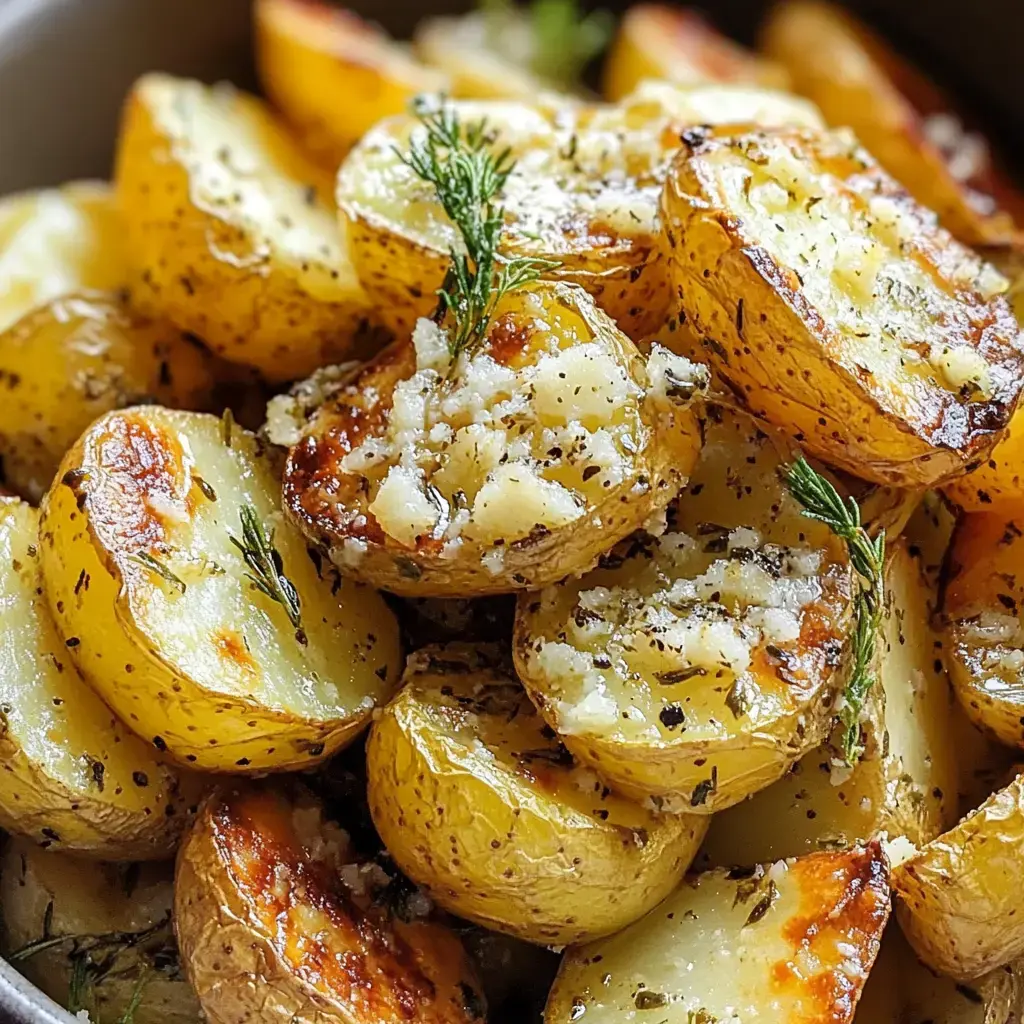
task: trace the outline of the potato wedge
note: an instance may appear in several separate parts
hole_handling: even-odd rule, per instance
[[[139,79],[128,98],[121,126],[116,171],[117,196],[125,215],[126,245],[132,265],[132,302],[148,315],[165,318],[202,338],[222,357],[257,368],[268,380],[280,382],[304,376],[323,365],[341,360],[370,333],[370,306],[351,265],[330,204],[328,178],[307,160],[262,102],[225,85],[212,87],[155,73]]]
[[[128,282],[128,264],[123,248],[121,221],[110,188],[105,182],[72,182],[60,188],[18,193],[0,199],[0,331],[5,330],[31,310],[64,294],[89,289],[108,291],[123,288]]]
[[[725,136],[698,135],[679,155],[665,188],[663,215],[681,304],[720,380],[749,411],[798,437],[807,450],[864,479],[910,488],[931,486],[964,473],[969,465],[987,457],[1014,412],[1024,380],[1024,356],[1017,323],[1003,297],[1006,279],[935,226],[932,215],[914,203],[847,134],[781,130]]]
[[[952,481],[942,489],[948,499],[967,512],[1001,513],[1010,516],[1024,505],[1024,435],[1024,408],[1012,415],[1005,432],[988,457],[966,475]]]
[[[879,844],[843,852],[821,852],[738,875],[719,870],[691,877],[657,909],[616,936],[568,950],[548,1001],[544,1024],[565,1024],[585,1018],[589,1024],[650,1021],[667,1024],[703,1024],[756,1021],[850,1024],[889,915],[889,867]]]
[[[1024,853],[1024,776],[1020,776],[990,797],[952,829],[934,840],[893,871],[893,887],[898,897],[896,907],[899,924],[920,958],[939,973],[967,983],[1024,955],[1024,899],[1019,882],[1019,866]]]
[[[553,279],[582,285],[630,337],[636,338],[661,328],[672,298],[658,224],[658,202],[669,160],[679,145],[679,131],[689,125],[732,123],[821,125],[814,107],[797,98],[750,88],[715,86],[685,90],[663,83],[647,83],[617,105],[600,105],[463,101],[452,105],[464,124],[486,119],[498,149],[507,146],[518,163],[503,191],[506,225],[502,247],[510,254],[557,260],[561,266],[549,273]],[[360,279],[388,325],[400,333],[408,333],[418,317],[432,314],[453,246],[462,244],[433,191],[400,157],[422,128],[412,115],[386,120],[369,132],[350,154],[339,171],[336,196],[350,240],[352,258]]]
[[[49,486],[64,454],[95,418],[108,411],[147,400],[178,408],[211,408],[216,379],[214,360],[210,354],[168,324],[150,321],[134,314],[115,295],[91,292],[63,296],[29,313],[0,336],[0,448],[4,481],[29,500],[38,501]]]
[[[136,732],[180,762],[212,770],[252,772],[313,766],[344,746],[368,724],[373,708],[389,698],[401,668],[397,623],[380,597],[371,591],[346,583],[309,553],[299,533],[282,521],[276,496],[277,480],[254,437],[210,415],[140,407],[106,415],[90,428],[64,459],[58,479],[43,501],[41,553],[47,593],[62,637],[87,680]]]
[[[541,944],[562,946],[616,932],[652,909],[679,884],[706,832],[707,820],[696,815],[658,816],[611,793],[591,770],[575,767],[568,752],[553,738],[501,656],[501,648],[452,644],[421,649],[408,660],[403,689],[374,722],[367,751],[370,808],[376,826],[393,860],[441,906],[477,924]]]
[[[694,463],[701,441],[690,403],[706,382],[706,370],[660,348],[647,362],[580,288],[544,281],[505,296],[481,345],[452,359],[445,331],[421,319],[412,340],[393,344],[313,415],[300,442],[291,449],[285,473],[285,507],[307,536],[326,550],[346,574],[400,594],[468,597],[540,586],[589,566],[607,548],[669,502]]]
[[[807,521],[779,478],[780,466],[794,454],[777,435],[767,436],[748,417],[712,408],[702,456],[688,486],[668,512],[667,533],[635,535],[610,552],[595,571],[519,598],[514,644],[517,672],[543,715],[574,755],[623,793],[638,798],[652,797],[656,807],[709,813],[726,808],[780,778],[789,766],[821,743],[830,730],[851,603],[849,566],[845,549],[824,525]],[[650,523],[655,533],[667,526]]]
[[[306,794],[287,795],[281,789],[226,787],[211,795],[178,856],[175,886],[175,920],[183,963],[210,1024],[243,1024],[257,1020],[314,1021],[320,1024],[464,1024],[485,1019],[485,1006],[459,940],[450,929],[411,914],[409,905],[399,909],[387,887],[392,880],[374,861],[362,861],[349,847],[347,833],[324,817],[322,807]]]
[[[1024,225],[1024,197],[994,160],[985,139],[967,127],[953,100],[867,27],[838,6],[816,0],[789,0],[777,6],[762,32],[763,51],[788,69],[795,89],[815,101],[832,125],[852,127],[871,154],[925,206],[937,212],[945,228],[969,246],[1009,243],[1016,235],[1015,223]]]
[[[379,119],[404,112],[418,93],[450,92],[453,84],[444,72],[423,65],[378,27],[351,11],[322,0],[257,0],[254,6],[256,58],[260,79],[266,94],[294,128],[306,149],[332,172],[347,152]]]
[[[752,85],[784,90],[789,88],[789,75],[782,66],[758,56],[720,33],[695,9],[640,3],[629,6],[620,22],[618,32],[604,64],[602,90],[606,99],[615,102],[630,94],[644,79],[664,79],[683,85],[694,85],[712,82]]]
[[[121,1021],[131,1005],[137,984],[141,984],[139,1000],[130,1019],[135,1024],[196,1024],[200,1016],[198,1000],[181,973],[171,919],[173,863],[103,864],[43,851],[22,839],[7,843],[0,866],[0,951],[24,976],[60,1004],[76,1011],[84,1008],[94,1022]],[[77,983],[77,1005],[69,1005],[76,966],[84,979]]]
[[[124,727],[86,685],[52,623],[42,594],[39,555],[38,512],[16,499],[0,497],[0,636],[5,637],[0,650],[0,827],[48,848],[112,860],[155,859],[171,855],[185,826],[189,805],[198,794],[194,780],[183,780],[145,744]]]

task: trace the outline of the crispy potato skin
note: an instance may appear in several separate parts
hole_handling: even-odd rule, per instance
[[[988,456],[1017,407],[1024,369],[1018,325],[1000,292],[1003,279],[940,229],[845,133],[815,134],[792,129],[724,137],[704,136],[681,152],[666,185],[662,208],[680,302],[720,380],[750,412],[799,437],[807,450],[863,479],[917,489],[944,482]],[[945,305],[940,314],[925,302]]]
[[[706,819],[691,815],[659,817],[610,794],[595,774],[574,767],[564,748],[546,736],[544,724],[508,668],[502,671],[498,649],[455,644],[419,650],[409,661],[403,690],[375,721],[367,750],[370,809],[379,833],[399,867],[422,886],[437,903],[464,919],[541,944],[562,945],[613,933],[649,911],[678,885],[706,831]]]
[[[311,813],[308,803],[295,806],[278,789],[225,787],[210,797],[178,856],[175,884],[175,921],[183,963],[210,1024],[246,1024],[255,1020],[322,1024],[401,1024],[412,1019],[427,1024],[465,1024],[483,1019],[483,1004],[459,940],[449,929],[423,920],[403,923],[385,903],[377,904],[347,888],[327,855],[319,859],[309,839],[297,831],[299,815]],[[332,835],[320,833],[329,844]]]
[[[1021,468],[1024,464],[1024,410],[1018,410],[1010,420],[1005,433],[986,458],[966,475],[952,481],[942,489],[948,499],[967,512],[1013,514],[1024,505],[1024,475]]]

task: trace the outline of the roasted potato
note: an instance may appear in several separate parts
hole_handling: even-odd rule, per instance
[[[192,780],[183,782],[149,747],[120,723],[78,675],[69,652],[53,626],[42,593],[39,560],[38,512],[16,499],[0,498],[0,671],[0,826],[43,846],[111,860],[154,859],[170,856],[184,827],[190,802],[197,794]]]
[[[277,480],[256,439],[226,419],[153,407],[139,407],[102,416],[83,436],[62,462],[58,479],[42,502],[41,552],[47,595],[69,654],[95,689],[136,732],[181,763],[211,770],[252,772],[313,766],[346,744],[367,725],[374,707],[389,698],[401,668],[397,624],[379,595],[339,579],[281,517],[276,496]]]
[[[702,457],[687,487],[662,523],[655,522],[605,555],[597,569],[519,598],[514,644],[517,671],[544,717],[578,759],[596,770],[613,788],[636,798],[652,797],[654,807],[710,813],[728,807],[778,779],[790,765],[821,743],[830,730],[851,609],[851,579],[846,549],[825,526],[806,519],[780,479],[780,466],[795,454],[778,436],[762,433],[748,417],[712,407]]]
[[[1014,412],[1024,380],[1024,357],[1016,319],[1002,297],[1006,279],[935,226],[932,214],[915,204],[848,134],[779,130],[723,136],[697,133],[679,155],[666,184],[663,215],[681,305],[719,379],[745,408],[799,438],[808,451],[866,480],[919,489],[945,481],[987,457]]]
[[[562,945],[614,933],[650,910],[679,884],[706,832],[707,820],[694,815],[658,816],[611,793],[592,771],[574,766],[571,756],[551,735],[508,666],[501,665],[500,648],[456,644],[421,649],[409,659],[401,692],[375,720],[367,748],[368,794],[373,820],[393,860],[438,904],[468,920],[539,944]]]
[[[904,533],[912,550],[920,559],[923,571],[933,591],[937,590],[946,556],[957,519],[956,511],[939,491],[927,491],[907,522]]]
[[[18,193],[0,199],[0,331],[6,330],[29,311],[64,294],[85,289],[118,290],[128,283],[128,264],[123,250],[121,221],[108,184],[88,181],[68,183],[61,188]]]
[[[608,100],[616,101],[631,93],[644,79],[665,79],[684,86],[714,82],[752,85],[785,90],[789,87],[789,75],[782,66],[762,58],[722,35],[695,9],[641,3],[630,6],[621,19],[617,33],[605,63],[603,74],[603,93]]]
[[[361,861],[350,848],[346,832],[324,818],[322,808],[307,795],[288,796],[280,789],[224,787],[210,797],[179,854],[175,882],[175,922],[183,962],[209,1024],[239,1024],[267,1020],[340,1024],[464,1024],[485,1019],[485,1007],[461,944],[452,931],[420,916],[430,902],[396,899],[402,892],[374,861]]]
[[[155,401],[176,408],[210,408],[216,381],[216,370],[211,355],[170,325],[139,318],[113,295],[91,292],[63,296],[32,311],[0,335],[0,450],[3,454],[3,475],[7,484],[31,501],[38,501],[50,484],[64,454],[93,420],[107,411],[144,401]]]
[[[816,102],[831,125],[851,127],[884,168],[907,188],[922,205],[936,211],[946,229],[968,245],[1004,244],[1016,238],[1015,220],[1024,225],[1024,197],[994,160],[985,139],[964,125],[963,114],[949,97],[866,26],[837,6],[816,0],[787,0],[776,7],[762,34],[764,53],[786,67],[796,90]]]
[[[116,167],[117,196],[125,217],[125,242],[132,267],[132,302],[146,314],[165,318],[200,337],[226,359],[257,368],[269,381],[284,381],[303,376],[321,366],[342,359],[371,333],[369,302],[357,280],[333,213],[327,176],[309,162],[260,100],[223,85],[213,87],[156,74],[139,79],[128,98],[121,126]]]
[[[294,128],[306,149],[331,171],[366,131],[382,118],[403,113],[416,95],[423,93],[450,92],[453,84],[445,73],[420,63],[379,27],[326,0],[257,0],[254,6],[256,57],[260,78],[266,94]]]
[[[969,512],[1001,513],[1011,515],[1024,504],[1024,408],[1012,415],[1004,435],[987,457],[965,476],[954,480],[943,488],[944,494],[959,507]]]
[[[173,864],[102,864],[41,850],[22,840],[7,843],[0,866],[0,951],[25,977],[74,1013],[84,1008],[95,1022],[131,1021],[135,1024],[197,1024],[201,1016],[198,1000],[181,973],[171,919]],[[139,997],[130,1018],[125,1018],[138,987]]]
[[[896,907],[899,924],[920,958],[938,972],[961,981],[971,981],[1024,955],[1024,894],[1019,883],[1020,865],[1024,852],[1024,776],[1020,776],[990,797],[952,829],[931,842],[893,871],[893,887],[898,897]]]
[[[658,201],[670,157],[679,146],[679,131],[689,125],[732,123],[821,125],[820,117],[810,104],[796,98],[751,88],[712,86],[687,90],[652,81],[617,105],[490,102],[460,102],[450,105],[464,125],[486,119],[497,150],[507,146],[517,162],[501,197],[505,213],[504,249],[508,254],[556,260],[560,266],[548,273],[555,279],[583,285],[631,338],[660,329],[672,299],[658,225]],[[401,333],[410,331],[417,317],[431,315],[454,247],[463,244],[432,189],[401,158],[424,129],[412,114],[381,122],[353,149],[339,171],[336,195],[358,275],[388,325]]]
[[[541,586],[588,567],[602,552],[664,506],[686,478],[700,447],[698,424],[689,404],[706,382],[705,369],[659,348],[645,364],[634,346],[577,286],[540,282],[504,297],[481,344],[452,358],[447,332],[421,319],[412,338],[388,348],[315,413],[289,455],[284,484],[285,505],[295,522],[348,574],[396,593],[464,597]]]
[[[666,1024],[706,1024],[747,1021],[851,1023],[867,975],[877,954],[890,907],[888,862],[878,843],[865,848],[839,852],[821,852],[740,874],[717,871],[691,877],[657,909],[615,936],[568,950],[548,1001],[544,1024],[567,1024],[585,1017],[587,1024],[619,1024],[624,1021],[651,1021]]]

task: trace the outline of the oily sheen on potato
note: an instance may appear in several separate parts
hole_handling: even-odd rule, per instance
[[[551,734],[501,657],[501,648],[456,644],[419,649],[409,660],[402,690],[375,721],[367,748],[368,796],[374,822],[394,861],[441,906],[478,924],[542,944],[562,945],[615,932],[656,905],[679,883],[706,832],[706,820],[693,815],[658,816],[611,793],[592,771],[574,766],[571,756]]]
[[[677,158],[663,194],[664,222],[679,302],[721,384],[749,411],[795,436],[808,451],[862,478],[905,487],[928,487],[959,475],[989,454],[1016,408],[1024,376],[1024,360],[1017,322],[1002,296],[1006,279],[936,226],[934,215],[914,203],[846,131],[822,133],[783,129],[722,136],[697,132]]]
[[[69,655],[104,700],[143,738],[181,763],[211,770],[252,772],[313,766],[345,745],[367,725],[374,707],[388,699],[401,667],[396,621],[378,595],[353,583],[344,584],[282,518],[277,499],[277,479],[257,440],[227,419],[148,406],[108,414],[93,425],[65,457],[57,480],[42,503],[41,550],[47,595]]]

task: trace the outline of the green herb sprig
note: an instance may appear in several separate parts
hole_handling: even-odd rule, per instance
[[[846,544],[852,565],[859,578],[860,584],[854,603],[855,623],[852,650],[853,661],[840,716],[844,729],[842,744],[843,754],[849,764],[854,764],[863,752],[860,742],[860,717],[867,697],[875,683],[873,665],[885,601],[884,585],[885,533],[873,539],[862,526],[859,506],[853,498],[843,499],[828,480],[801,458],[786,470],[786,482],[793,497],[802,505],[804,516],[824,523]]]

